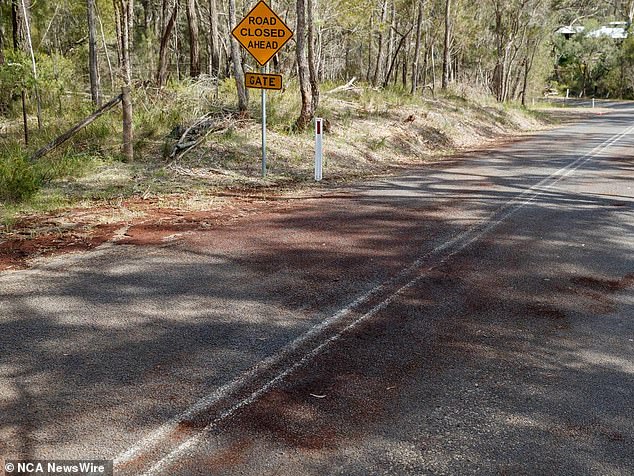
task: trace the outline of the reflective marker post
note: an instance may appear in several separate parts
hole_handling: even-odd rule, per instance
[[[323,118],[315,118],[315,181],[321,181],[322,179],[323,150]]]

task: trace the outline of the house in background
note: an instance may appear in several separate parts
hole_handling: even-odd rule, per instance
[[[607,26],[602,26],[598,29],[588,33],[588,36],[593,37],[601,37],[605,36],[614,39],[626,39],[628,36],[628,31],[627,33],[628,26],[627,22],[612,22]]]
[[[561,27],[554,32],[557,34],[559,34],[563,36],[567,39],[569,39],[576,34],[583,32],[586,28],[582,26],[563,26]]]
[[[601,37],[608,37],[620,40],[628,38],[628,30],[629,24],[626,22],[610,22],[610,23],[587,33],[588,36],[596,38]],[[571,38],[575,35],[585,31],[585,27],[581,26],[562,26],[554,32],[563,36],[567,39]]]

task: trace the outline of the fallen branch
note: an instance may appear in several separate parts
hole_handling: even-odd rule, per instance
[[[201,137],[196,141],[189,143],[190,145],[184,147],[184,150],[183,150],[174,156],[174,160],[180,160],[185,155],[199,145],[202,144],[209,134],[216,131],[225,130],[224,126],[223,128],[214,130],[215,129],[209,129],[206,134]]]
[[[122,101],[122,94],[120,94],[98,109],[91,115],[85,118],[70,129],[46,145],[35,152],[29,159],[29,161],[33,162],[55,149],[68,140],[80,130],[89,125],[106,112]]]
[[[195,128],[204,122],[210,115],[210,113],[206,113],[206,114],[199,118],[183,132],[176,144],[174,146],[171,155],[170,153],[170,158],[174,158],[177,152],[182,149],[188,147],[188,143],[184,143],[185,140],[190,132]]]
[[[353,77],[349,82],[344,85],[339,86],[329,91],[325,92],[326,95],[329,95],[334,94],[338,92],[346,91],[358,89],[354,85],[357,79],[356,77]]]
[[[204,142],[207,137],[211,134],[221,132],[227,130],[231,125],[243,121],[233,116],[224,117],[217,120],[209,120],[210,112],[195,121],[189,128],[188,127],[177,142],[173,147],[169,158],[175,161],[180,159],[186,154]],[[192,135],[198,134],[198,138],[187,136]],[[201,136],[200,128],[204,131]]]

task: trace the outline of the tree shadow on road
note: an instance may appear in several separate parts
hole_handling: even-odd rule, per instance
[[[369,474],[389,460],[396,473],[455,473],[466,467],[485,474],[623,472],[632,469],[632,421],[626,405],[631,379],[632,346],[614,332],[617,325],[631,333],[632,252],[632,195],[577,193],[568,187],[601,177],[606,181],[632,178],[632,161],[610,158],[587,161],[561,186],[530,188],[579,155],[571,138],[554,163],[534,154],[535,141],[500,153],[490,152],[446,169],[431,169],[362,187],[350,198],[308,200],[296,205],[274,205],[270,212],[190,237],[174,245],[148,249],[124,246],[85,256],[71,265],[55,264],[0,279],[0,381],[0,454],[25,457],[104,457],[103,449],[123,451],[157,427],[384,282],[407,273],[421,276],[380,312],[348,332],[325,352],[220,427],[235,441],[257,440],[257,444],[239,446],[241,456],[216,467],[218,475],[246,469],[246,463],[261,449],[290,448],[299,453],[293,461],[279,460],[305,474],[319,474],[337,460],[348,474]],[[473,244],[439,260],[434,251],[471,227],[482,227],[488,217],[503,219],[498,227],[477,236]],[[347,447],[367,456],[370,447],[376,457],[340,462]],[[599,146],[606,138],[598,133],[590,139]],[[201,427],[214,415],[199,415]],[[526,171],[517,176],[518,160]]]

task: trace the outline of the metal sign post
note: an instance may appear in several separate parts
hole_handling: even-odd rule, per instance
[[[260,0],[244,18],[233,29],[231,33],[236,39],[253,57],[261,67],[262,75],[248,73],[245,77],[246,87],[261,89],[262,129],[262,177],[266,176],[267,167],[266,160],[266,89],[281,89],[282,79],[281,75],[268,75],[266,66],[269,61],[291,38],[293,33],[280,17],[268,6],[264,0]]]
[[[315,181],[322,181],[323,157],[323,118],[315,118]]]
[[[262,144],[262,178],[266,177],[267,168],[266,159],[266,89],[262,88],[261,91],[261,98],[262,120],[262,132],[261,136]],[[267,73],[267,67],[262,67],[262,73],[265,74]]]

